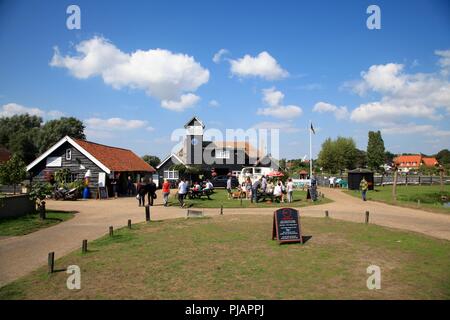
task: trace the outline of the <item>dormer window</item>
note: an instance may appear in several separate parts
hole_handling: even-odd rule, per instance
[[[72,158],[72,150],[70,149],[66,149],[65,155],[65,159],[67,160],[71,160]]]

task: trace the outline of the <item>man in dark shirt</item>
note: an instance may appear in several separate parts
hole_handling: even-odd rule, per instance
[[[251,202],[255,201],[256,204],[258,201],[257,193],[259,188],[260,188],[261,184],[261,179],[257,179],[253,182],[252,187],[252,197]]]
[[[154,183],[152,178],[150,178],[149,182],[146,186],[148,198],[148,204],[151,206],[153,206],[153,201],[156,197],[156,184]]]

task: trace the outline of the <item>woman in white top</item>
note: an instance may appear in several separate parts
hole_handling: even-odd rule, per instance
[[[282,197],[282,191],[281,182],[278,182],[276,186],[274,188],[273,194],[275,199],[280,199],[281,201]]]
[[[291,178],[289,178],[287,183],[286,185],[287,193],[288,203],[292,203],[293,199],[293,191],[294,185]]]

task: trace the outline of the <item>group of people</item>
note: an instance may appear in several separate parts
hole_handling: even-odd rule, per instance
[[[156,192],[157,188],[155,183],[154,183],[152,178],[150,178],[146,183],[144,179],[145,178],[141,178],[136,187],[137,195],[136,197],[140,206],[145,206],[145,199],[147,194],[148,204],[148,205],[152,206],[154,201],[155,198],[156,200]],[[131,180],[129,176],[128,181],[129,184]]]
[[[292,203],[293,199],[294,183],[290,177],[284,184],[280,179],[267,179],[264,175],[262,177],[253,181],[248,176],[245,182],[238,186],[239,191],[244,194],[246,198],[251,200],[251,202],[258,202],[258,193],[261,193],[269,195],[273,195],[273,198],[281,202],[285,202]],[[229,200],[232,194],[231,181],[231,177],[229,177],[227,183],[227,188],[228,194]]]
[[[201,183],[198,181],[193,182],[192,187],[191,186],[189,182],[185,178],[181,178],[178,184],[178,200],[181,208],[185,207],[185,200],[187,195],[189,191],[196,193],[200,193],[204,191],[212,191],[214,188],[213,184],[208,179],[205,181]],[[164,194],[164,189],[163,192]]]

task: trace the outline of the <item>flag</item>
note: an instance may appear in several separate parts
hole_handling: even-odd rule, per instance
[[[312,122],[311,123],[311,127],[310,128],[313,134],[315,134],[315,131],[313,127]]]

